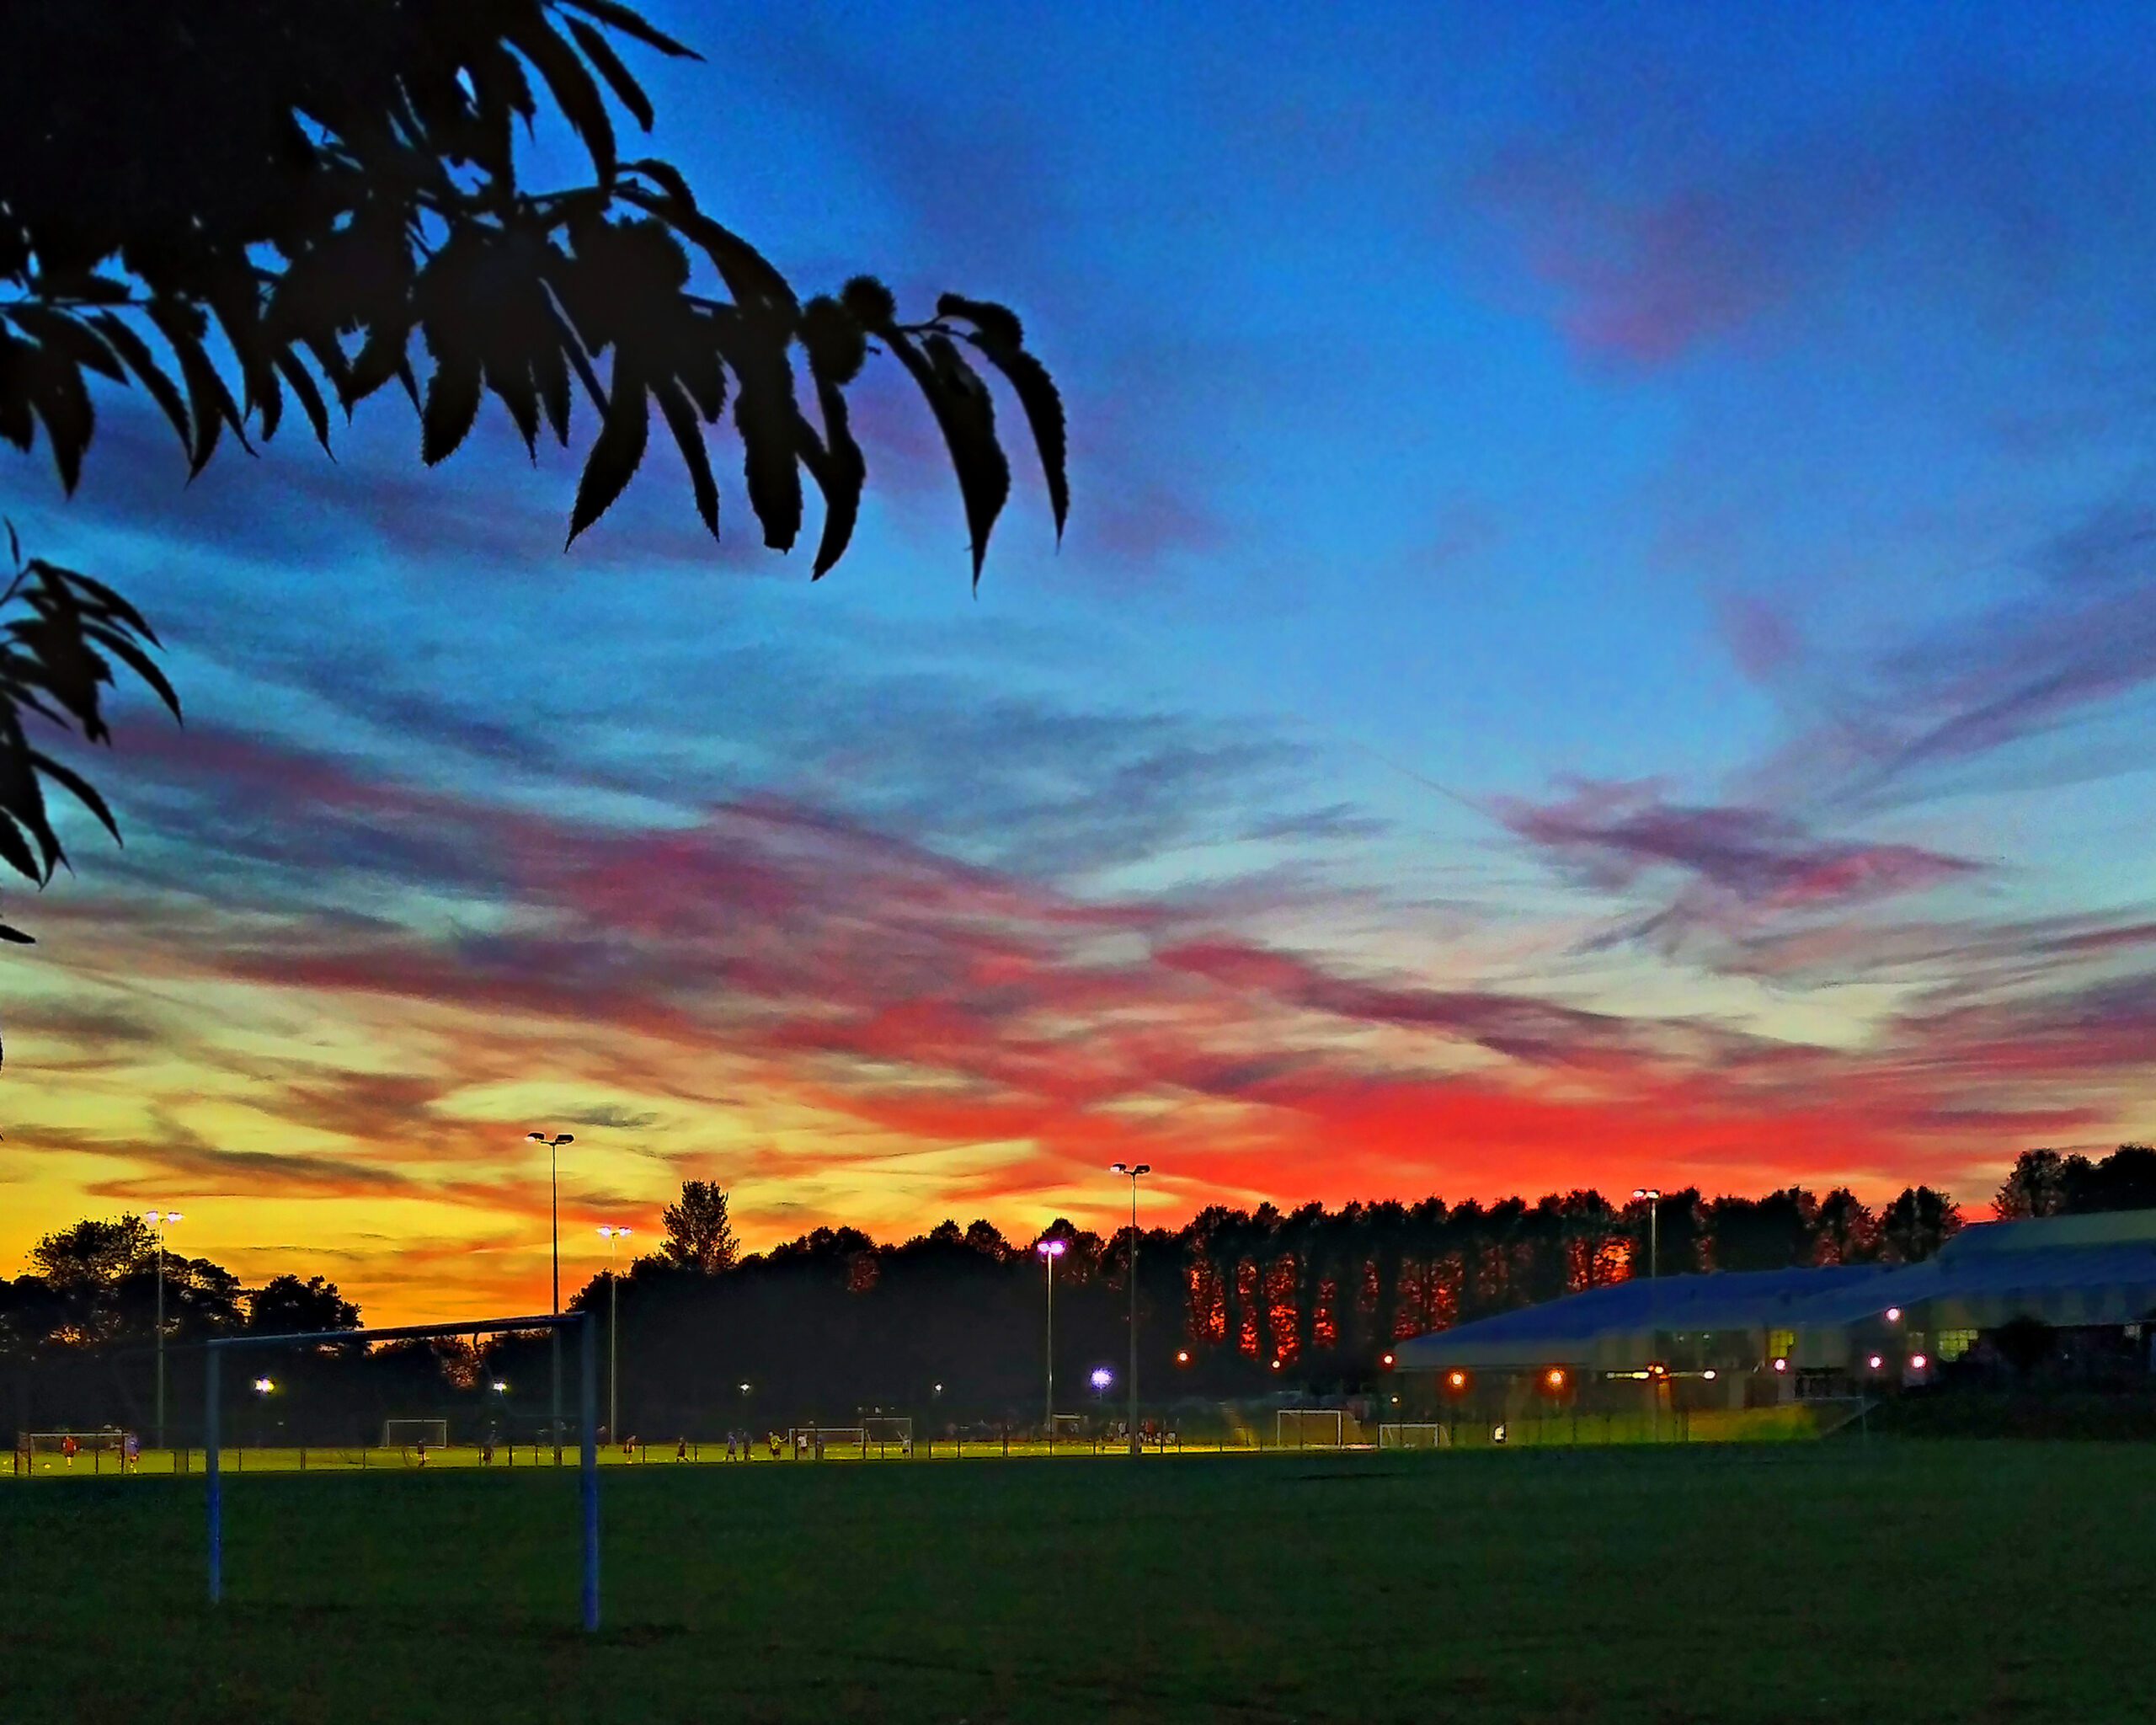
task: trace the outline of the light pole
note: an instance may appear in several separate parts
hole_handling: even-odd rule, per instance
[[[552,1314],[560,1315],[558,1149],[575,1141],[572,1134],[559,1134],[551,1137],[535,1130],[526,1135],[529,1140],[546,1145],[550,1151],[550,1185],[552,1198]],[[562,1465],[562,1408],[561,1331],[558,1326],[550,1331],[552,1371],[552,1437],[556,1466]]]
[[[1054,1429],[1053,1308],[1054,1268],[1056,1261],[1067,1249],[1066,1242],[1059,1238],[1049,1238],[1038,1242],[1037,1250],[1043,1260],[1046,1269],[1046,1429],[1052,1446]]]
[[[1658,1274],[1658,1210],[1662,1194],[1659,1188],[1635,1188],[1633,1199],[1646,1201],[1649,1207],[1650,1236],[1650,1294],[1649,1297],[1650,1353],[1659,1359],[1657,1290]],[[1652,1429],[1654,1436],[1659,1438],[1660,1385],[1650,1377]]]
[[[163,1298],[165,1246],[164,1231],[169,1226],[184,1219],[180,1212],[152,1210],[144,1213],[143,1220],[151,1226],[156,1242],[155,1370],[155,1418],[157,1448],[166,1449],[166,1429]]]
[[[1138,1206],[1138,1183],[1140,1178],[1152,1172],[1150,1164],[1127,1164],[1120,1161],[1112,1165],[1112,1172],[1129,1178],[1131,1189],[1131,1226],[1129,1272],[1130,1285],[1129,1395],[1129,1449],[1133,1456],[1142,1454],[1139,1412],[1138,1340],[1138,1293],[1137,1265],[1139,1246]]]
[[[627,1226],[600,1226],[596,1231],[607,1239],[609,1248],[610,1321],[609,1350],[609,1434],[611,1441],[619,1441],[618,1407],[618,1281],[615,1271],[615,1242],[633,1231]]]

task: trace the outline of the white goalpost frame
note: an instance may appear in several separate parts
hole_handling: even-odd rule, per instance
[[[599,1509],[595,1426],[597,1398],[596,1328],[587,1312],[574,1312],[435,1324],[369,1328],[335,1332],[336,1342],[361,1343],[522,1331],[574,1329],[581,1338],[580,1428],[581,1616],[584,1631],[595,1632],[600,1625]],[[213,1608],[222,1601],[223,1584],[221,1445],[221,1369],[225,1352],[238,1348],[322,1344],[322,1333],[301,1332],[271,1336],[240,1335],[216,1338],[204,1344],[208,1598]]]
[[[420,1444],[443,1450],[448,1447],[447,1419],[420,1417],[385,1419],[382,1447],[386,1449],[398,1449]],[[416,1436],[398,1436],[397,1428],[427,1428]]]
[[[65,1443],[72,1437],[80,1452],[118,1453],[125,1462],[126,1439],[132,1434],[117,1429],[102,1429],[91,1432],[19,1432],[15,1437],[13,1453],[21,1457],[24,1472],[34,1474],[38,1455],[63,1455]]]
[[[1380,1449],[1438,1449],[1449,1447],[1449,1436],[1443,1424],[1434,1422],[1396,1422],[1380,1423],[1377,1446]]]
[[[862,1430],[864,1455],[872,1444],[880,1450],[890,1447],[899,1447],[910,1455],[913,1444],[913,1423],[910,1416],[871,1416],[863,1418]]]
[[[1276,1447],[1285,1449],[1344,1448],[1344,1413],[1339,1409],[1278,1409],[1276,1413]],[[1305,1429],[1305,1422],[1314,1422],[1321,1432],[1329,1426],[1330,1436],[1313,1443]],[[1289,1423],[1294,1421],[1294,1442],[1289,1441]]]

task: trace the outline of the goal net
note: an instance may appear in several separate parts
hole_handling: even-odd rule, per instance
[[[1342,1448],[1344,1443],[1344,1416],[1340,1409],[1280,1409],[1276,1415],[1276,1440],[1279,1447],[1297,1449]]]
[[[422,1418],[392,1418],[385,1421],[382,1443],[385,1448],[398,1449],[422,1445],[440,1449],[448,1447],[446,1419]]]
[[[1449,1446],[1449,1434],[1442,1425],[1435,1423],[1389,1423],[1379,1426],[1379,1448],[1383,1449],[1438,1449]]]
[[[1051,1444],[1060,1441],[1076,1442],[1084,1439],[1085,1419],[1083,1416],[1074,1414],[1055,1414],[1051,1417],[1049,1432]]]
[[[25,1473],[101,1471],[139,1456],[139,1445],[132,1434],[110,1429],[91,1432],[18,1433],[14,1450],[16,1469]]]
[[[835,1453],[867,1454],[867,1443],[863,1426],[834,1428],[811,1427],[792,1429],[789,1434],[792,1454],[799,1459],[815,1459]]]
[[[908,1417],[872,1417],[864,1419],[862,1431],[863,1445],[882,1454],[895,1450],[905,1455],[911,1455],[913,1441],[912,1420]]]

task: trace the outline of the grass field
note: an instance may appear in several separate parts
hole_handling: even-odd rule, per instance
[[[235,1478],[228,1493],[228,1603],[214,1616],[200,1601],[201,1487],[188,1479],[24,1481],[0,1489],[0,1563],[14,1597],[0,1620],[0,1720],[254,1724],[270,1721],[504,1722],[1239,1720],[2076,1722],[2148,1719],[2145,1594],[2156,1575],[2156,1450],[2135,1446],[1841,1441],[1821,1445],[1464,1454],[1162,1459],[610,1471],[605,1487],[607,1627],[595,1639],[575,1631],[574,1473],[460,1471]]]

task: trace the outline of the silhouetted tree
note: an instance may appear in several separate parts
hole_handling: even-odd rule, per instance
[[[1932,1256],[1963,1226],[1959,1210],[1951,1197],[1924,1186],[1905,1188],[1881,1215],[1881,1255],[1890,1263],[1916,1263]]]
[[[336,1284],[317,1274],[303,1281],[296,1275],[284,1273],[247,1295],[247,1328],[268,1335],[335,1332],[360,1327],[360,1316],[358,1306],[343,1298]]]
[[[659,1249],[660,1260],[675,1268],[712,1276],[731,1268],[738,1259],[738,1242],[728,1216],[728,1193],[712,1181],[692,1180],[683,1183],[680,1200],[665,1207],[661,1216],[666,1232]]]
[[[1714,1268],[1719,1270],[1768,1270],[1812,1263],[1820,1206],[1812,1193],[1791,1187],[1756,1199],[1730,1196],[1717,1197],[1707,1205],[1710,1250]]]
[[[1876,1262],[1881,1251],[1879,1218],[1847,1188],[1838,1188],[1828,1192],[1820,1203],[1813,1229],[1812,1263],[1822,1266],[1851,1265]]]
[[[705,209],[676,168],[619,149],[617,117],[649,131],[654,109],[616,45],[676,60],[694,55],[616,0],[355,0],[304,8],[283,0],[37,0],[11,9],[0,73],[0,437],[27,451],[40,432],[65,489],[73,492],[97,425],[89,380],[140,387],[173,427],[190,472],[200,473],[226,440],[271,439],[294,408],[326,450],[333,417],[395,383],[419,417],[420,459],[432,466],[462,446],[491,394],[530,449],[544,430],[567,446],[579,396],[594,426],[568,526],[572,541],[611,507],[643,463],[654,411],[686,465],[696,513],[716,537],[720,505],[706,433],[730,417],[750,506],[768,547],[789,550],[803,531],[804,473],[824,499],[815,576],[841,558],[856,526],[867,464],[851,428],[846,393],[873,352],[895,358],[921,391],[945,440],[964,506],[975,581],[1011,481],[985,370],[1011,387],[1038,448],[1058,533],[1067,513],[1065,419],[1057,392],[1009,309],[946,293],[926,319],[903,319],[890,290],[867,275],[805,302],[754,246]],[[94,693],[117,659],[177,705],[139,647],[149,628],[97,585],[42,563],[19,567],[16,597],[32,610],[0,668],[0,803],[31,841],[0,842],[0,861],[41,882],[58,860],[36,788],[40,775],[82,797],[109,827],[112,819],[74,774],[28,747],[20,717],[36,713],[101,738]],[[589,180],[535,191],[522,182],[517,133],[548,116],[563,121],[589,158]]]
[[[2146,1145],[2127,1144],[2094,1163],[2081,1156],[2069,1158],[2062,1171],[2065,1194],[2064,1210],[2074,1214],[2089,1214],[2156,1208],[2156,1150]]]
[[[1990,1333],[1990,1339],[2000,1355],[2020,1376],[2026,1378],[2054,1353],[2057,1337],[2051,1326],[2035,1317],[2024,1315],[2011,1320]]]
[[[2025,1150],[2014,1159],[2014,1166],[1991,1201],[1992,1214],[2003,1221],[2025,1221],[2035,1216],[2057,1216],[2067,1208],[2066,1159],[2055,1150]],[[2073,1158],[2086,1166],[2083,1157]]]

